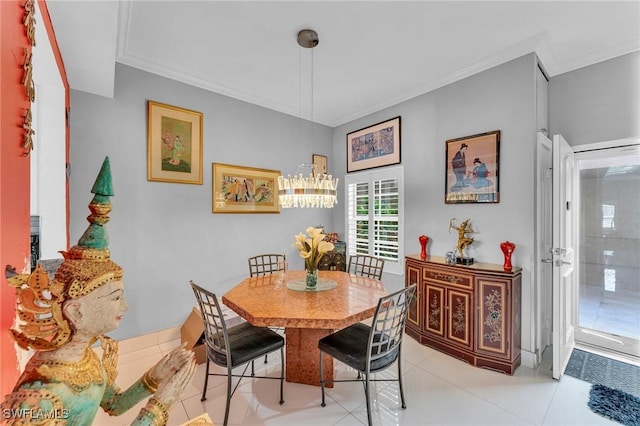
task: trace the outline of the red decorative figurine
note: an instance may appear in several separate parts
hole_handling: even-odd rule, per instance
[[[503,267],[505,271],[511,271],[512,269],[511,257],[513,252],[515,249],[515,244],[511,242],[507,241],[500,243],[500,247],[504,255],[504,262]]]
[[[425,236],[426,235],[422,235],[419,237],[419,241],[421,245],[421,251],[420,256],[422,260],[425,260],[427,256],[427,251],[426,247],[429,240],[429,237]]]

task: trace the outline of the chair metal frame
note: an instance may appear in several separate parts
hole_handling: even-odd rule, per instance
[[[228,329],[216,295],[190,281],[193,290],[198,303],[205,328],[205,342],[207,355],[205,379],[201,401],[205,401],[209,376],[227,376],[227,395],[225,412],[223,425],[227,426],[231,399],[241,381],[246,376],[247,368],[251,365],[251,377],[280,380],[280,405],[284,403],[283,393],[284,371],[284,338],[275,332],[265,327],[256,327],[246,322],[239,324]],[[280,377],[266,376],[255,376],[254,360],[279,349],[280,350],[281,362],[281,368]],[[244,344],[254,336],[259,341],[265,342],[265,347],[256,347],[253,353],[247,354],[246,347],[239,356],[234,355],[234,347],[237,347],[239,341]],[[227,369],[227,374],[213,373],[209,372],[211,362]],[[241,375],[233,374],[233,369],[245,365]],[[240,378],[232,390],[232,377]]]
[[[359,254],[350,256],[347,270],[349,273],[374,279],[381,280],[384,267],[385,260],[374,256]]]
[[[282,268],[283,262],[286,262],[286,254],[278,254],[272,253],[270,254],[264,254],[253,256],[248,258],[250,277],[269,275],[285,269]],[[283,331],[283,328],[271,328],[275,331]],[[265,355],[264,362],[266,365],[269,356]]]
[[[280,262],[286,261],[286,255],[282,254],[262,254],[248,258],[249,269],[251,277],[272,274],[283,269]]]
[[[363,323],[358,323],[336,332],[321,339],[318,345],[320,352],[320,380],[322,396],[321,407],[326,406],[325,399],[325,383],[350,382],[359,381],[363,383],[367,408],[368,424],[372,426],[371,413],[371,398],[370,394],[371,382],[382,381],[398,381],[402,408],[406,409],[402,378],[402,341],[409,308],[416,291],[417,283],[389,295],[380,298],[370,327]],[[343,379],[325,380],[323,372],[323,354],[326,354],[356,370],[358,374],[357,379]],[[397,360],[397,378],[372,379],[371,374],[383,371],[392,365]]]

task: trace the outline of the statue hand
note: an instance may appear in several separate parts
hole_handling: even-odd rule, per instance
[[[192,355],[188,362],[183,365],[178,371],[169,378],[169,380],[159,386],[157,391],[152,398],[154,398],[162,403],[168,408],[172,407],[180,398],[181,394],[191,381],[195,372],[196,367],[196,363],[195,359]]]
[[[149,373],[154,381],[160,386],[170,380],[176,373],[193,359],[193,351],[185,349],[186,343],[183,343],[182,345],[163,357],[157,364],[152,367]]]

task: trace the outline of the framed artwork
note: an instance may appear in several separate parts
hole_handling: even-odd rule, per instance
[[[152,101],[148,101],[148,143],[147,152],[148,156],[147,173],[147,180],[152,181],[193,184],[203,184],[202,160],[203,136],[203,114],[198,112],[159,103]]]
[[[446,140],[446,155],[445,204],[473,203],[499,203],[499,156],[500,130],[489,132],[450,140]]]
[[[327,162],[327,157],[323,155],[315,154],[312,155],[313,173],[314,177],[316,174],[320,175],[324,174],[328,174],[327,169],[328,171]]]
[[[271,170],[217,163],[213,163],[213,191],[212,195],[213,205],[213,213],[281,213],[278,199],[278,177],[282,174],[277,170]]]
[[[401,163],[401,151],[400,116],[388,120],[347,134],[347,172],[352,172]]]

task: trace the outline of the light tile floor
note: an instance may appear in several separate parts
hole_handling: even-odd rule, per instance
[[[522,366],[511,376],[470,366],[463,362],[419,344],[410,337],[405,337],[403,349],[403,374],[407,409],[403,410],[400,406],[397,383],[378,382],[373,385],[373,421],[375,425],[577,425],[606,425],[617,424],[590,411],[587,405],[590,384],[568,376],[556,381],[552,379],[549,365],[544,365],[535,370]],[[327,389],[327,407],[320,407],[321,396],[319,387],[284,382],[285,405],[278,404],[278,382],[273,380],[244,379],[231,401],[229,425],[318,425],[359,426],[368,424],[363,389],[360,383],[337,383],[333,389]],[[200,364],[197,369],[193,382],[185,391],[181,401],[171,409],[169,425],[179,425],[207,411],[217,426],[222,425],[226,395],[226,378],[215,376],[210,377],[206,402],[199,401],[204,381],[205,364]],[[125,341],[121,344],[117,383],[124,389],[136,380],[165,353],[179,345],[179,339],[169,340],[150,338],[151,346],[140,349]],[[112,418],[100,411],[93,424],[101,426],[129,425],[145,402],[121,416]],[[278,375],[280,363],[279,354],[269,354],[268,363],[256,362],[256,373]],[[341,377],[354,377],[354,372],[336,362],[336,376]],[[397,369],[393,367],[380,374],[395,376]]]

